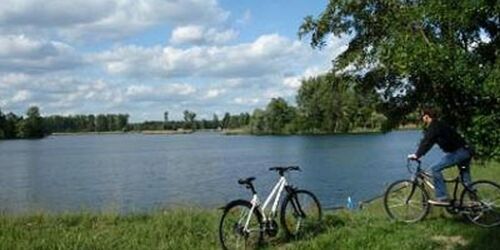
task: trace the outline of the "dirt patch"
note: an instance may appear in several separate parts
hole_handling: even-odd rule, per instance
[[[443,246],[445,248],[443,249],[450,250],[454,249],[457,247],[463,247],[470,243],[461,236],[435,236],[431,238],[433,239],[432,240],[437,242]]]

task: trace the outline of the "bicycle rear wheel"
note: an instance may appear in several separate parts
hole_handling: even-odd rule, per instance
[[[409,180],[401,180],[393,183],[387,189],[384,196],[384,207],[389,217],[394,220],[409,223],[420,221],[429,213],[430,207],[428,200],[428,195],[425,189],[421,186]]]
[[[491,227],[500,225],[500,185],[490,181],[482,180],[472,183],[470,188],[463,191],[461,197],[462,205],[466,207],[466,211],[465,216],[472,222],[483,227]]]
[[[260,244],[263,238],[263,234],[261,226],[262,224],[262,217],[258,210],[254,209],[253,214],[251,215],[247,230],[244,230],[245,224],[248,218],[252,205],[250,202],[243,200],[236,200],[229,203],[224,209],[223,215],[220,222],[219,229],[219,237],[221,245],[223,249],[254,249]]]
[[[283,202],[281,208],[281,218],[280,218],[284,233],[287,238],[299,236],[308,231],[311,231],[317,227],[321,221],[322,215],[321,207],[319,201],[314,194],[306,190],[298,190],[289,193]]]

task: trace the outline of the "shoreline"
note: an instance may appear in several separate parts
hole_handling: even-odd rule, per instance
[[[289,133],[261,133],[255,134],[257,133],[252,133],[244,129],[229,129],[219,131],[224,135],[230,136],[235,135],[263,136],[322,136],[345,135],[357,135],[380,134],[385,134],[379,129],[353,129],[352,131],[344,132],[311,132]],[[417,131],[422,130],[418,127],[412,127],[402,127],[390,130],[386,132],[401,131]]]
[[[333,133],[325,132],[314,132],[294,133],[290,133],[274,134],[270,133],[254,134],[244,129],[231,129],[223,130],[203,129],[198,130],[154,130],[132,131],[114,131],[92,132],[56,132],[52,133],[47,136],[73,136],[96,135],[119,135],[132,134],[155,135],[168,135],[189,134],[193,134],[199,132],[209,132],[218,133],[229,136],[237,135],[260,136],[321,136],[344,135],[353,135],[376,134],[381,134],[385,133],[379,130],[361,129],[356,129],[352,131],[346,132],[337,132]],[[412,131],[421,130],[417,127],[405,127],[394,129],[387,132],[398,131]]]
[[[92,132],[58,132],[52,133],[47,136],[74,136],[95,135],[117,135],[134,134],[155,135],[165,135],[186,134],[190,134],[196,132],[192,130],[144,130],[142,131],[114,131]]]

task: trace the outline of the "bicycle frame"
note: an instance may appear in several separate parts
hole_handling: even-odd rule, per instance
[[[435,190],[435,186],[433,184],[432,180],[432,176],[427,172],[423,170],[419,167],[413,177],[413,179],[415,183],[419,183],[418,180],[424,186],[429,188],[433,191]],[[458,194],[458,190],[459,184],[462,184],[462,187],[467,190],[471,192],[474,192],[466,185],[465,185],[460,171],[459,176],[458,176],[452,179],[444,179],[445,183],[454,183],[454,187],[452,199],[452,206],[455,206],[455,201],[459,200]],[[463,207],[462,200],[458,206],[459,207]]]
[[[248,226],[252,216],[255,209],[259,209],[263,217],[263,221],[264,223],[276,215],[277,207],[283,190],[287,184],[287,179],[283,176],[281,176],[277,184],[273,188],[271,192],[266,199],[262,207],[260,207],[260,201],[257,194],[253,194],[251,201],[252,206],[247,216],[245,223],[244,230],[248,232]],[[274,201],[269,216],[265,215],[266,208],[270,203],[274,196]]]

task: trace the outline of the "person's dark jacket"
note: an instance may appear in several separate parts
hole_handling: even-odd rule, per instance
[[[455,151],[467,145],[463,137],[459,135],[456,131],[446,124],[444,122],[434,119],[429,125],[425,132],[422,140],[416,153],[417,158],[419,158],[427,153],[432,147],[436,142],[442,150],[447,153]]]

